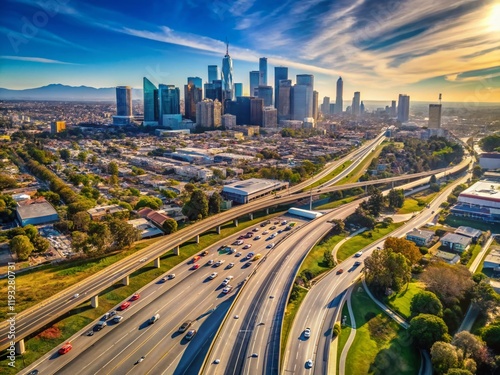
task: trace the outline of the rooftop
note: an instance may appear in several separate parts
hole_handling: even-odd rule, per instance
[[[407,235],[420,238],[427,239],[432,238],[435,234],[434,232],[426,230],[415,230],[415,229],[410,232],[407,233]]]
[[[17,211],[21,219],[23,220],[40,217],[53,215],[57,215],[56,211],[51,204],[46,201],[23,201],[27,203],[18,206]]]
[[[458,234],[472,238],[475,238],[481,236],[482,233],[481,230],[476,229],[471,227],[465,226],[459,226],[455,231],[456,234]]]
[[[460,193],[460,197],[469,197],[482,199],[500,202],[500,183],[490,181],[486,181],[482,180],[477,182],[467,189]]]
[[[470,242],[470,238],[459,234],[451,233],[447,233],[442,237],[441,242],[445,241],[453,243],[457,243],[461,244],[465,246],[469,244]]]
[[[242,181],[238,181],[224,186],[223,191],[241,194],[244,195],[250,195],[266,189],[277,188],[284,186],[282,182],[274,180],[252,178],[247,180]]]

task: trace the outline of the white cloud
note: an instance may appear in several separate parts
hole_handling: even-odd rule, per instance
[[[81,65],[79,64],[72,63],[56,60],[39,57],[33,57],[11,56],[0,56],[0,59],[9,60],[19,61],[32,62],[48,64],[55,64],[76,65]]]

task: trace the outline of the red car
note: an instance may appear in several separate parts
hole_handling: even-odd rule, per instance
[[[130,302],[129,301],[125,301],[127,302],[122,303],[119,308],[121,311],[125,310],[130,306]]]
[[[58,350],[58,353],[61,355],[65,354],[71,350],[72,348],[72,346],[69,342],[65,344]]]
[[[336,273],[339,274],[341,274],[345,271],[343,269],[339,269],[339,271],[338,269]]]
[[[195,270],[199,268],[200,266],[200,264],[195,264],[190,268],[193,270]]]
[[[135,301],[139,299],[140,298],[140,294],[139,293],[135,293],[130,299],[130,301]]]

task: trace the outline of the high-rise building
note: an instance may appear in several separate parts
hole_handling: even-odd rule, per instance
[[[273,127],[273,128],[277,127],[277,109],[271,106],[269,106],[263,108],[263,113],[262,126],[265,127]]]
[[[319,94],[318,92],[314,90],[313,93],[313,117],[316,122],[318,118],[319,102]]]
[[[248,124],[262,126],[263,114],[264,100],[261,98],[251,98],[250,101],[250,123]]]
[[[223,59],[222,66],[222,80],[223,100],[234,100],[233,75],[233,65],[232,60],[228,52],[228,48],[229,44],[227,42],[226,47],[226,53]]]
[[[202,89],[196,86],[194,82],[188,78],[188,84],[184,86],[184,91],[185,95],[184,99],[185,113],[185,117],[193,121],[196,121],[196,111],[198,102],[202,101]],[[201,78],[199,83],[201,84]]]
[[[203,85],[202,80],[200,77],[188,77],[188,84],[193,84],[196,88],[203,89]]]
[[[428,128],[433,129],[437,129],[441,128],[441,115],[442,105],[440,104],[430,104],[429,107],[429,115]]]
[[[172,85],[159,84],[159,109],[160,121],[163,126],[163,115],[180,114],[180,89]]]
[[[243,83],[234,83],[234,85],[235,97],[242,96],[243,96]]]
[[[143,95],[144,117],[144,125],[158,125],[159,117],[159,110],[158,89],[151,81],[144,77],[143,80]]]
[[[330,97],[326,97],[326,95],[323,99],[323,102],[321,106],[321,112],[325,115],[330,114]]]
[[[51,122],[51,134],[54,134],[59,133],[65,130],[66,130],[66,121],[53,121],[55,122]]]
[[[261,57],[259,60],[259,85],[266,86],[267,86],[267,58],[265,57]]]
[[[256,92],[257,90],[257,97],[262,98],[264,101],[264,106],[272,106],[273,103],[272,98],[273,92],[273,88],[270,86],[262,86],[262,85],[257,87]]]
[[[204,127],[219,127],[221,124],[221,103],[217,100],[206,99],[201,101],[196,104],[196,121],[197,125]]]
[[[294,120],[298,120],[302,121],[306,118],[313,117],[313,97],[314,75],[301,74],[296,76],[296,81],[297,83],[293,86],[291,95],[292,99],[292,107],[291,118]]]
[[[204,84],[205,93],[204,97],[208,99],[217,100],[216,99],[222,102],[222,81],[220,80],[215,80],[211,82],[213,83],[208,83]]]
[[[343,111],[343,81],[341,77],[337,80],[336,89],[336,93],[335,110],[335,114],[341,114]]]
[[[260,72],[258,71],[250,71],[249,75],[250,83],[250,92],[249,96],[257,96],[257,91],[256,91],[259,85],[260,78]]]
[[[131,123],[133,119],[132,112],[132,88],[129,86],[118,86],[116,89],[117,116],[113,116],[113,125],[127,125]]]
[[[365,111],[365,106],[363,102],[364,101],[361,101],[360,108],[360,114],[363,115]]]
[[[220,79],[219,70],[218,66],[216,65],[208,65],[208,83],[212,83],[214,80],[218,80]]]
[[[390,116],[392,117],[396,117],[397,113],[396,101],[394,99],[391,103]]]
[[[359,116],[360,114],[360,92],[354,92],[354,96],[352,102],[352,115],[355,116]]]
[[[278,119],[279,121],[284,120],[290,120],[291,112],[291,93],[292,81],[287,79],[285,80],[279,80],[279,96]]]
[[[410,98],[409,96],[404,94],[400,94],[399,97],[398,101],[397,116],[397,120],[402,123],[408,121],[409,117]]]
[[[237,116],[227,113],[222,116],[222,127],[223,125],[226,129],[230,129],[236,126],[236,117]]]
[[[287,80],[288,78],[288,68],[286,67],[275,67],[274,70],[274,91],[275,89],[274,98],[275,98],[274,103],[275,108],[279,109],[279,93],[280,81],[283,80]]]

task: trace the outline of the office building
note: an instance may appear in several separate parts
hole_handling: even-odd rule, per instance
[[[410,97],[409,96],[404,94],[400,94],[399,97],[398,101],[397,116],[397,120],[402,123],[407,122],[409,118]]]
[[[242,96],[243,96],[243,83],[234,83],[234,85],[235,97]]]
[[[481,180],[477,182],[470,187],[459,194],[457,204],[451,208],[450,212],[454,215],[470,218],[472,220],[480,220],[492,222],[500,222],[500,184],[492,181]]]
[[[267,58],[265,57],[261,57],[259,60],[259,85],[266,86],[267,86]]]
[[[225,114],[228,113],[236,116],[236,125],[247,125],[251,124],[251,100],[256,99],[253,97],[243,96],[241,97],[237,97],[235,101],[226,101],[225,106]],[[254,103],[254,110],[257,111],[257,103]],[[259,99],[261,103],[262,106],[262,99]]]
[[[197,107],[196,104],[202,100],[202,89],[196,86],[194,82],[188,78],[188,84],[184,86],[185,97],[184,99],[185,113],[185,117],[193,121],[196,121],[196,111]],[[201,85],[201,78],[199,82]]]
[[[189,85],[190,84],[193,84],[196,88],[203,89],[203,85],[202,80],[200,77],[188,77],[187,81]]]
[[[263,116],[264,99],[260,98],[251,98],[250,101],[250,122],[246,124],[248,124],[262,126]]]
[[[233,75],[233,65],[232,60],[228,52],[228,42],[226,45],[226,53],[223,59],[222,68],[222,82],[223,102],[226,100],[234,100]]]
[[[441,115],[442,105],[440,104],[430,104],[429,107],[429,115],[428,128],[433,129],[440,129],[441,127]]]
[[[219,127],[221,124],[221,103],[217,100],[206,99],[201,101],[196,104],[196,121],[197,125],[210,128],[213,127]]]
[[[215,80],[210,83],[205,83],[204,86],[205,93],[204,97],[207,99],[218,100],[222,103],[222,81],[220,80]]]
[[[51,134],[54,134],[59,133],[65,130],[66,130],[66,122],[64,121],[53,121],[55,122],[51,122]]]
[[[354,95],[352,102],[352,115],[355,116],[359,116],[360,114],[360,92],[355,92]]]
[[[395,100],[391,101],[391,103],[390,116],[394,118],[395,116],[396,118],[397,112],[396,101]]]
[[[330,97],[326,97],[326,95],[323,99],[323,102],[320,109],[323,114],[326,115],[330,114]]]
[[[212,83],[213,81],[221,79],[220,78],[219,69],[217,65],[208,65],[208,83]]]
[[[274,70],[274,91],[275,89],[274,98],[274,107],[279,110],[279,95],[280,81],[283,80],[288,80],[288,68],[286,67],[275,67]]]
[[[227,113],[222,116],[222,126],[226,128],[226,129],[230,129],[236,126],[236,116],[228,113]]]
[[[273,93],[273,88],[270,86],[263,86],[261,85],[257,87],[256,92],[257,90],[257,94],[256,96],[263,99],[264,101],[264,106],[271,106],[273,103],[272,97]]]
[[[292,101],[291,99],[292,107],[291,118],[294,120],[298,120],[302,121],[306,118],[313,117],[313,91],[314,79],[313,75],[302,74],[296,76],[296,81],[297,83],[293,86],[291,95]]]
[[[258,71],[250,71],[249,75],[250,83],[250,92],[249,96],[257,96],[257,89],[259,85],[260,78],[260,72]]]
[[[318,92],[314,90],[313,93],[313,117],[315,121],[318,119],[319,100],[319,94]]]
[[[343,81],[341,77],[337,80],[336,89],[336,94],[335,109],[334,114],[339,114],[343,113]]]
[[[360,106],[360,115],[363,115],[365,112],[365,106],[363,102],[364,101],[361,101]]]
[[[277,127],[277,109],[271,106],[269,106],[263,108],[263,113],[262,126],[265,127],[270,127],[274,128]]]
[[[289,120],[291,113],[291,96],[292,80],[280,80],[279,85],[279,98],[278,117],[278,121],[285,120]]]
[[[144,118],[144,125],[158,125],[159,119],[159,102],[158,89],[151,81],[144,77],[143,80],[143,96]]]
[[[113,125],[125,125],[129,124],[133,121],[132,110],[132,88],[129,86],[118,86],[116,89],[117,116],[113,116]]]
[[[159,108],[160,120],[163,126],[163,115],[180,114],[180,89],[172,85],[159,84]]]

